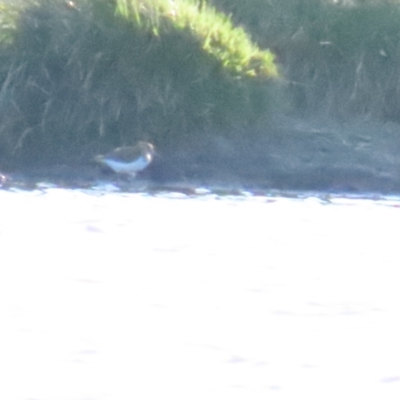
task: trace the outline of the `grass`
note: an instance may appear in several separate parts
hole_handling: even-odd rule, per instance
[[[129,144],[141,139],[153,141],[159,146],[181,145],[203,135],[218,135],[233,136],[237,131],[250,136],[250,127],[261,126],[267,135],[271,113],[278,112],[306,117],[317,116],[347,120],[358,117],[400,123],[400,89],[400,0],[248,0],[211,0],[207,1],[177,0],[78,0],[74,3],[63,0],[22,0],[12,5],[0,1],[0,112],[4,117],[0,126],[0,154],[11,154],[18,159],[36,162],[43,158],[43,151],[57,159],[70,157],[71,153],[83,155],[93,147]]]
[[[117,0],[117,10],[119,14],[132,21],[139,26],[144,25],[158,35],[160,30],[164,29],[162,19],[170,20],[174,27],[185,31],[198,39],[203,50],[217,59],[224,68],[228,69],[234,74],[238,76],[248,75],[252,77],[278,77],[278,71],[274,61],[274,56],[270,51],[262,50],[253,43],[242,27],[234,27],[229,16],[217,11],[205,2],[200,5],[200,1],[186,0],[143,0],[139,3],[131,0]]]
[[[16,21],[18,17],[18,9],[9,4],[0,3],[0,44],[4,45],[8,45],[12,44],[14,32],[16,31]]]
[[[235,28],[227,16],[206,5],[201,7],[196,2],[176,0],[173,4],[163,0],[77,0],[73,2],[61,0],[22,0],[17,8],[1,2],[0,7],[6,11],[0,30],[5,35],[0,52],[2,63],[0,69],[0,112],[5,116],[0,127],[0,153],[20,162],[33,164],[58,161],[69,158],[72,154],[84,156],[95,148],[131,144],[140,139],[153,141],[159,147],[182,143],[198,135],[223,134],[228,135],[235,130],[258,123],[266,117],[274,102],[274,79],[278,73],[272,53],[257,47],[241,28]]]
[[[243,25],[251,35],[254,41],[262,47],[273,49],[287,84],[287,96],[293,112],[305,116],[313,116],[317,115],[344,120],[356,118],[371,118],[383,121],[400,122],[400,86],[397,78],[400,73],[400,2],[396,0],[269,0],[254,0],[247,2],[236,0],[212,0],[213,5],[224,12],[232,14],[234,23]]]

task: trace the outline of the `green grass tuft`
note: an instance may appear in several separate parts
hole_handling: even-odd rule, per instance
[[[14,36],[17,26],[17,21],[19,14],[20,10],[19,8],[7,3],[7,4],[0,2],[0,45],[10,45],[13,41]]]
[[[274,61],[274,56],[269,50],[262,50],[252,43],[247,33],[240,27],[234,27],[230,17],[218,11],[213,7],[204,2],[189,0],[144,0],[140,1],[130,0],[117,0],[116,8],[118,13],[128,19],[133,20],[135,24],[141,26],[145,25],[147,29],[152,30],[157,36],[162,31],[178,28],[195,37],[200,43],[203,50],[217,59],[225,69],[226,68],[238,76],[244,75],[253,76],[278,77],[278,71]]]

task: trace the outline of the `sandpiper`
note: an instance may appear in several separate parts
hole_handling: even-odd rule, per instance
[[[99,162],[107,166],[117,173],[126,174],[131,176],[135,176],[137,172],[141,171],[147,167],[151,162],[155,152],[153,144],[141,141],[135,146],[129,146],[116,148],[108,154],[95,157],[95,161]]]

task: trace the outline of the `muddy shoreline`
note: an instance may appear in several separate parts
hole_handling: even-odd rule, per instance
[[[144,183],[151,186],[172,185],[186,187],[190,186],[221,187],[255,190],[305,190],[332,192],[378,192],[383,194],[400,193],[400,127],[395,124],[374,123],[370,121],[360,121],[344,124],[310,121],[295,121],[286,119],[285,122],[275,123],[267,133],[253,133],[246,139],[228,139],[217,135],[184,145],[163,149],[153,163],[133,182],[103,169],[91,161],[91,157],[46,166],[14,167],[2,172],[7,177],[2,187],[22,186],[35,187],[36,183],[44,181],[67,187],[89,187],[100,181],[108,181],[127,187],[143,187]]]

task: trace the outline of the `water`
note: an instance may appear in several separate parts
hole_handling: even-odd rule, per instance
[[[0,191],[1,216],[0,231],[0,317],[2,322],[0,350],[0,398],[10,400],[42,400],[213,399],[379,399],[398,399],[400,395],[399,259],[397,230],[400,225],[400,199],[357,199],[338,197],[220,196],[209,193],[190,197],[181,193],[139,194],[107,193],[103,190],[79,191],[56,189],[37,191]]]

